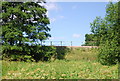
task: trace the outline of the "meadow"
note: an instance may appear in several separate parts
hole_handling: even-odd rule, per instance
[[[63,60],[57,60],[45,62],[19,62],[11,61],[13,62],[5,61],[3,59],[2,64],[2,79],[118,79],[118,65],[109,66],[101,65],[97,60],[97,48],[72,48],[70,52],[67,53],[65,59]]]

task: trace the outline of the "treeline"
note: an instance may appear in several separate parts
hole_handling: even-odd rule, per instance
[[[51,36],[49,33],[50,29],[48,26],[50,23],[49,19],[46,14],[47,12],[46,8],[41,4],[45,4],[46,3],[42,0],[39,2],[2,2],[2,32],[0,36],[2,39],[1,43],[2,45],[2,58],[3,60],[18,61],[47,61],[51,59],[51,58],[60,59],[64,59],[64,56],[67,50],[67,48],[65,47],[60,49],[64,50],[62,52],[59,48],[51,46],[42,46],[40,42],[47,39],[47,38]]]
[[[88,45],[92,46],[91,45],[95,46],[99,46],[99,50],[98,59],[101,64],[107,65],[118,64],[116,63],[120,62],[120,2],[114,3],[114,5],[111,1],[106,7],[106,14],[104,18],[99,17],[95,17],[97,18],[92,22],[94,23],[91,23],[91,32],[93,33],[89,34],[86,34],[85,36],[86,40],[85,38],[85,44],[83,45],[87,45],[90,46]]]
[[[46,61],[52,61],[50,60],[54,61],[56,59],[60,59],[58,60],[65,59],[65,55],[70,51],[70,49],[66,47],[62,47],[48,46],[35,45],[29,46],[27,43],[26,45],[22,45],[21,49],[20,50],[18,46],[15,46],[4,48],[3,52],[2,59],[8,61],[20,61],[31,62]]]
[[[84,46],[99,46],[99,42],[96,36],[94,35],[96,34],[86,34],[85,37],[85,44],[81,45]]]

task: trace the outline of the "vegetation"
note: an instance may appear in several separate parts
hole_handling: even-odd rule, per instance
[[[50,24],[49,20],[46,14],[47,11],[45,7],[39,4],[40,3],[45,3],[42,1],[38,2],[2,2],[2,35],[1,35],[3,47],[3,55],[2,59],[7,60],[18,61],[34,61],[45,60],[45,61],[50,59],[53,54],[54,56],[55,52],[55,47],[50,47],[42,46],[40,43],[40,41],[45,40],[49,37],[50,37],[50,34],[48,32],[50,31],[50,27],[49,29],[48,24]]]
[[[90,44],[94,45],[99,46],[100,50],[99,48],[99,53],[98,57],[99,61],[101,64],[110,65],[115,64],[119,62],[120,54],[120,31],[119,33],[120,29],[120,16],[118,14],[120,10],[117,9],[119,9],[119,5],[117,4],[120,4],[120,2],[112,4],[114,3],[110,2],[107,6],[106,10],[106,14],[105,18],[102,19],[101,17],[96,17],[96,18],[93,22],[92,24],[91,22],[91,30],[92,34],[86,34],[86,41],[85,45],[92,45]],[[96,42],[92,43],[90,42],[86,42],[88,41],[98,41]]]
[[[118,79],[118,65],[112,66],[107,66],[101,65],[101,64],[97,62],[97,48],[74,48],[66,55],[65,59],[67,60],[57,60],[49,62],[31,62],[33,63],[25,62],[13,62],[3,61],[2,64],[3,62],[2,68],[5,68],[3,69],[2,70],[2,79]]]
[[[81,45],[84,46],[99,46],[99,41],[98,41],[96,36],[94,35],[96,34],[86,34],[85,37],[85,44]]]
[[[58,47],[60,46],[56,46],[56,54],[55,58],[61,60],[61,59],[65,59],[66,54],[70,52],[70,48],[69,48],[65,46],[60,47],[62,46]]]
[[[41,1],[42,2],[36,3],[38,2],[3,2],[2,5],[2,36],[1,34],[3,49],[2,64],[2,75],[2,79],[99,79],[118,79],[118,64],[120,56],[120,28],[119,30],[120,22],[120,18],[118,15],[118,4],[120,3],[114,3],[116,4],[111,3],[107,5],[106,11],[106,15],[104,19],[97,17],[96,18],[91,24],[91,28],[92,34],[86,34],[86,41],[85,45],[96,45],[100,47],[98,48],[71,48],[63,47],[47,46],[43,46],[40,42],[47,39],[50,35],[49,33],[50,29],[47,24],[50,24],[48,17],[46,15],[47,9],[46,11],[45,7],[40,5],[39,3],[45,3]],[[113,64],[117,64],[113,66],[104,66],[107,65],[111,65]],[[88,41],[95,41],[89,43]],[[58,60],[53,60],[55,59],[60,59]]]
[[[19,61],[35,61],[37,62],[41,60],[42,61],[48,61],[53,57],[59,59],[64,59],[65,55],[65,51],[66,53],[68,49],[65,46],[65,48],[61,48],[50,46],[51,47],[43,46],[40,43],[40,42],[47,39],[50,35],[48,32],[50,31],[50,27],[49,29],[48,24],[50,24],[49,20],[46,14],[47,11],[45,7],[39,4],[40,3],[46,3],[43,1],[39,1],[41,2],[3,2],[2,5],[2,35],[1,35],[3,47],[3,55],[2,59],[6,60]],[[106,10],[106,14],[105,18],[97,17],[96,18],[91,24],[91,28],[92,34],[86,34],[86,43],[83,45],[89,45],[89,46],[93,45],[95,46],[99,46],[99,54],[98,56],[99,62],[103,63],[101,64],[109,65],[118,63],[120,57],[119,52],[120,54],[120,33],[119,24],[120,19],[118,15],[119,12],[118,7],[119,2],[113,4],[112,2],[108,4]],[[58,51],[61,50],[62,49],[62,51]]]

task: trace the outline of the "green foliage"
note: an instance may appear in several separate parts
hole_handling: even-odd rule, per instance
[[[25,2],[27,3],[21,2],[3,2],[2,5],[2,21],[3,19],[2,26],[2,36],[4,44],[13,45],[22,45],[26,43],[27,42],[32,43],[30,44],[37,43],[37,41],[45,40],[46,39],[50,36],[47,32],[50,31],[50,30],[47,25],[50,24],[49,21],[49,20],[46,15],[47,10],[42,6],[37,3],[33,2]]]
[[[94,35],[96,34],[86,34],[85,37],[85,44],[81,45],[84,46],[98,46],[99,45],[99,41],[98,41],[96,36]]]
[[[3,52],[2,59],[14,61],[25,61],[32,60],[32,57],[30,56],[30,52],[29,48],[26,47],[29,45],[25,44],[27,45],[19,46],[10,46],[12,45],[7,46],[9,45],[5,46],[4,44],[3,49],[4,49]]]
[[[3,47],[3,56],[2,58],[7,60],[22,61],[33,61],[46,60],[44,61],[50,60],[50,59],[55,53],[55,49],[56,48],[52,47],[41,46],[40,41],[45,40],[49,37],[50,37],[50,34],[48,32],[50,31],[50,27],[49,29],[48,24],[50,24],[49,20],[46,14],[47,12],[46,8],[38,3],[45,3],[44,1],[40,1],[38,2],[2,2],[2,35],[1,35]]]
[[[119,49],[118,46],[117,47],[115,43],[114,45],[115,41],[106,41],[106,44],[105,45],[101,45],[100,50],[99,48],[99,53],[98,58],[99,62],[104,65],[112,65],[118,63],[119,56],[118,58],[119,55],[118,55],[120,51],[120,50],[117,49]]]
[[[106,11],[106,15],[104,19],[100,18],[101,17],[96,17],[96,18],[93,22],[92,24],[91,22],[91,29],[92,33],[96,36],[98,41],[99,41],[100,45],[99,46],[99,52],[98,56],[99,62],[105,65],[111,65],[115,64],[119,62],[120,54],[119,56],[120,52],[120,31],[119,33],[120,29],[120,26],[118,12],[119,14],[118,6],[120,5],[118,5],[120,2],[113,4],[111,1],[107,6]]]
[[[62,47],[48,46],[42,46],[38,45],[30,46],[27,44],[25,45],[21,46],[23,47],[14,46],[10,47],[10,44],[8,47],[4,46],[2,47],[5,49],[4,52],[2,59],[12,61],[36,61],[34,62],[43,61],[50,61],[52,59],[65,59],[66,54],[70,51],[70,49],[66,47]]]
[[[52,57],[56,55],[56,48],[52,46],[37,46],[39,45],[31,46],[26,45],[18,48],[18,46],[14,46],[10,48],[8,47],[9,48],[4,48],[6,49],[4,53],[2,58],[5,60],[14,61],[37,61],[35,62],[42,61],[47,61],[51,60]]]
[[[60,60],[61,59],[65,59],[66,54],[71,51],[70,50],[70,49],[65,46],[59,46],[61,47],[57,46],[56,47],[56,53],[57,53],[55,57],[55,58]]]
[[[52,57],[54,57],[56,54],[56,48],[52,46],[33,46],[31,50],[33,52],[31,54],[35,60],[37,62],[41,60],[42,61],[50,61]]]

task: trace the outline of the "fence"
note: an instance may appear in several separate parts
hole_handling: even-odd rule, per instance
[[[82,46],[80,45],[84,44],[84,42],[76,41],[42,41],[41,44],[43,45],[50,46],[54,45],[55,46]]]

